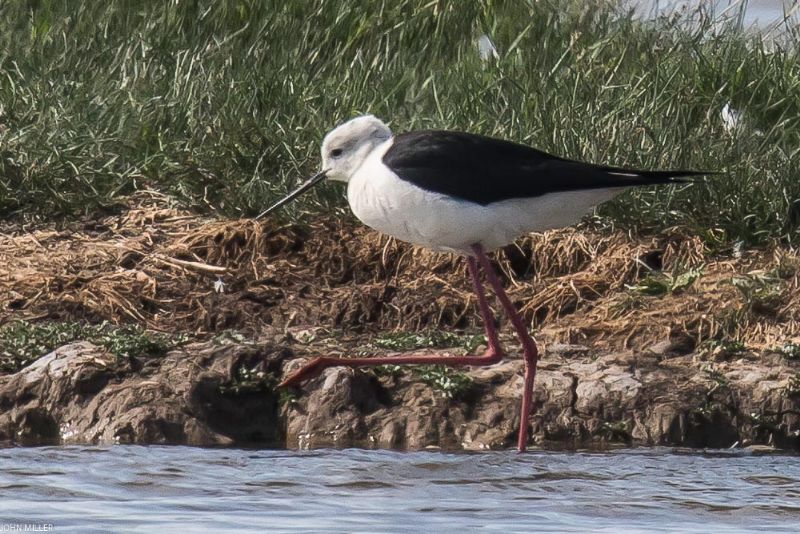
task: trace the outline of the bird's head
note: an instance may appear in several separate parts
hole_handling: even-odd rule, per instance
[[[322,171],[307,180],[295,190],[260,214],[255,218],[259,218],[286,204],[325,179],[348,182],[372,151],[372,150],[392,137],[391,131],[385,123],[371,115],[364,115],[350,120],[340,125],[331,131],[324,137],[322,145]]]
[[[364,115],[345,122],[327,134],[322,142],[322,167],[328,179],[348,182],[372,151],[376,147],[391,138],[392,134],[387,125],[372,115]]]

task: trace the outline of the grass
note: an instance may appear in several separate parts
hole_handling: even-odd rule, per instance
[[[474,382],[471,377],[464,373],[443,365],[434,365],[430,366],[420,366],[413,369],[422,381],[441,393],[445,398],[452,399],[461,399],[472,387]]]
[[[278,381],[272,376],[261,370],[251,369],[241,366],[235,372],[233,377],[226,383],[219,386],[220,393],[224,395],[237,396],[275,390]],[[290,394],[281,397],[281,402],[289,402]]]
[[[104,347],[110,352],[120,357],[126,357],[146,355],[159,355],[187,340],[185,335],[168,336],[149,332],[138,326],[116,326],[106,323],[98,325],[83,325],[71,322],[45,322],[36,324],[25,321],[15,321],[0,327],[0,372],[9,373],[15,372],[55,349],[70,342],[82,340],[91,342]]]
[[[775,47],[739,30],[736,18],[718,26],[707,16],[667,16],[644,22],[614,3],[553,0],[519,2],[398,0],[394,2],[207,0],[160,2],[38,0],[0,3],[0,217],[33,220],[75,216],[115,208],[123,196],[142,188],[157,188],[198,209],[236,216],[253,215],[317,168],[319,139],[336,123],[366,111],[388,119],[397,131],[423,127],[456,128],[520,141],[563,156],[647,168],[681,167],[723,171],[727,173],[687,186],[639,190],[601,208],[602,224],[649,231],[684,226],[720,247],[760,244],[775,239],[795,245],[800,237],[800,71],[796,33],[787,35],[785,45]],[[333,209],[344,212],[342,190],[331,184],[294,205],[283,215],[292,218]],[[497,61],[480,61],[474,41],[482,32],[489,32],[500,51]],[[744,115],[741,128],[725,130],[720,112],[727,103]]]
[[[385,376],[394,379],[409,371],[418,379],[440,393],[444,398],[460,400],[472,389],[474,382],[472,378],[465,373],[444,365],[406,366],[395,365],[380,365],[372,369],[376,376],[380,377]]]
[[[486,343],[485,335],[476,335],[458,334],[437,330],[428,330],[417,333],[413,332],[396,332],[384,334],[373,340],[372,344],[378,347],[391,350],[404,351],[425,348],[458,348],[463,350],[467,353],[472,353],[481,345]],[[376,375],[395,377],[402,375],[408,370],[417,378],[442,394],[443,398],[454,399],[460,399],[471,390],[474,382],[470,376],[458,370],[442,365],[403,366],[397,365],[383,365],[374,368]]]
[[[783,345],[777,349],[777,352],[784,356],[787,360],[796,360],[800,361],[800,344],[788,342]]]
[[[713,382],[713,385],[707,394],[710,395],[717,390],[723,388],[727,388],[729,385],[729,379],[723,374],[710,366],[704,366],[701,370],[707,380]]]
[[[407,331],[385,333],[375,338],[372,344],[380,348],[399,351],[405,351],[423,348],[459,348],[471,354],[481,345],[486,343],[486,337],[481,334],[476,335],[460,334],[439,330],[425,330],[420,332],[405,332]]]
[[[688,288],[698,279],[703,276],[703,268],[690,269],[675,276],[671,274],[657,271],[652,271],[635,285],[626,286],[629,290],[643,295],[660,297],[666,295],[680,292]]]
[[[766,315],[774,314],[779,307],[784,298],[780,279],[769,274],[761,273],[749,273],[749,274],[732,278],[731,282],[740,292],[744,300],[746,310]]]

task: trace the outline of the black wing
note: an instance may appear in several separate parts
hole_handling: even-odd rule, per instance
[[[406,133],[395,136],[393,144],[383,157],[383,162],[393,170],[400,178],[427,190],[452,196],[484,205],[499,201],[516,198],[535,197],[554,192],[684,182],[681,177],[710,173],[695,171],[641,171],[590,164],[557,157],[527,146],[506,141],[462,132],[428,130]]]

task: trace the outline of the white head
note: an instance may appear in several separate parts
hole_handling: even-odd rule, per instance
[[[372,150],[392,137],[391,131],[386,124],[371,115],[365,115],[353,119],[337,127],[325,136],[322,146],[322,171],[307,180],[292,192],[268,208],[255,218],[259,218],[277,209],[291,201],[327,178],[333,180],[348,182],[372,151]]]
[[[383,143],[392,137],[391,131],[385,123],[371,115],[365,115],[350,120],[340,125],[328,133],[325,137],[322,144],[322,168],[328,179],[348,182],[375,147]]]

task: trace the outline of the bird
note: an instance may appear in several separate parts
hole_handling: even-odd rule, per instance
[[[370,357],[316,357],[289,375],[278,385],[296,386],[333,366],[357,367],[410,364],[438,364],[456,366],[485,366],[497,364],[504,356],[493,314],[486,297],[481,271],[509,319],[521,343],[524,363],[524,379],[516,450],[526,451],[535,377],[540,352],[523,319],[505,291],[487,255],[511,243],[521,235],[575,224],[592,208],[631,187],[688,182],[690,177],[713,173],[689,170],[639,170],[587,163],[556,156],[522,144],[465,132],[445,130],[418,130],[394,135],[386,123],[372,115],[362,115],[344,122],[325,135],[321,149],[321,170],[256,217],[258,219],[276,210],[325,180],[347,183],[347,200],[354,215],[367,226],[397,239],[437,251],[454,253],[465,258],[487,339],[487,349],[483,355],[452,356],[431,354]]]

